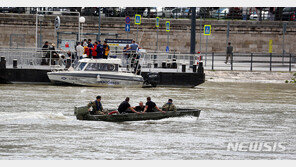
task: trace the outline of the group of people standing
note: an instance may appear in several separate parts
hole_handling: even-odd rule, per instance
[[[164,113],[167,111],[176,111],[176,108],[174,104],[172,99],[169,99],[168,102],[163,105],[161,109],[151,100],[151,97],[147,97],[147,101],[145,106],[142,101],[140,101],[138,106],[131,107],[131,106],[129,103],[130,98],[128,97],[126,97],[124,101],[120,104],[117,110],[110,113],[106,110],[103,110],[103,107],[101,101],[101,96],[97,96],[95,101],[90,102],[87,106],[90,113],[90,114],[97,115],[113,114],[115,113],[119,114],[128,113],[133,113],[142,114],[148,112],[154,112],[159,111]]]
[[[56,53],[55,44],[53,43],[49,44],[49,43],[47,40],[42,47],[42,50],[44,59],[42,59],[41,65],[49,65],[50,62],[49,59],[52,59],[53,61],[51,61],[51,65],[54,65],[54,61],[55,61],[60,58],[59,57],[59,56],[57,52]]]
[[[110,47],[107,43],[107,41],[104,41],[102,45],[100,40],[93,43],[91,39],[86,40],[85,38],[84,41],[80,42],[77,43],[76,49],[78,58],[81,59],[83,56],[83,54],[86,54],[88,58],[92,58],[97,59],[102,58],[107,59],[110,51]]]

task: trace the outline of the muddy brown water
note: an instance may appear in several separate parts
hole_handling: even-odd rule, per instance
[[[37,85],[16,84],[6,85],[0,85],[0,159],[190,159],[194,160],[203,159],[296,159],[296,85],[290,84],[258,83],[233,83],[207,82],[195,88],[108,88]],[[92,121],[77,121],[73,113],[74,106],[81,106],[94,99],[97,95],[101,95],[104,108],[116,108],[126,96],[130,96],[130,104],[135,105],[140,101],[145,101],[146,96],[151,96],[153,101],[159,106],[163,105],[168,98],[172,98],[176,106],[182,108],[197,108],[202,110],[199,118],[190,117],[172,118],[160,120],[116,123]],[[253,151],[227,150],[229,142],[238,144],[243,142],[247,145],[252,142],[276,144],[280,143],[286,148],[282,150],[268,151],[261,150]]]

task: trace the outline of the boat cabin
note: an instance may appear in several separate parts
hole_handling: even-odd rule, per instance
[[[121,59],[81,59],[75,67],[74,69],[77,71],[100,71],[113,72],[117,72],[119,71],[119,67],[121,63]]]

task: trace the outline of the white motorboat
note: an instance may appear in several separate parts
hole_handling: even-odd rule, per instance
[[[133,73],[128,71],[126,68],[121,66],[122,60],[117,58],[103,59],[91,59],[85,58],[87,59],[82,59],[78,61],[78,63],[75,67],[70,69],[66,71],[62,71],[48,72],[47,74],[51,82],[58,84],[68,84],[84,86],[100,86],[115,87],[138,86],[143,86],[144,81],[142,75],[137,75]]]

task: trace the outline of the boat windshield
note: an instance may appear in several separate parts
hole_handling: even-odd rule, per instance
[[[118,64],[114,64],[100,63],[89,63],[85,70],[86,71],[111,71],[115,72],[118,71]]]
[[[77,66],[76,70],[81,71],[82,71],[86,64],[87,63],[83,62],[81,63]]]

